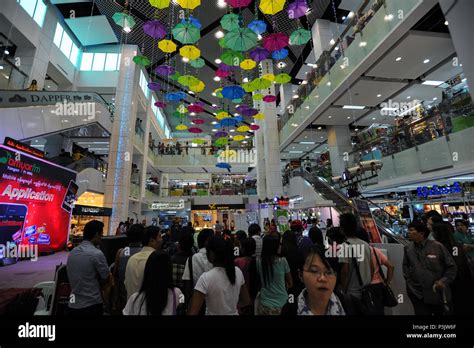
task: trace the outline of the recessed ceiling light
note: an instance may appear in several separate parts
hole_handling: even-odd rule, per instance
[[[323,128],[320,126],[316,129],[321,130]]]
[[[306,105],[305,109],[309,109],[311,107],[307,106]]]
[[[217,5],[219,8],[225,8],[227,5],[227,3],[223,0],[218,0]]]
[[[342,18],[343,22],[346,18],[346,16],[343,16]]]
[[[231,129],[230,132],[235,132],[235,129]]]
[[[446,20],[444,23],[444,25],[448,26],[449,24],[450,23]]]
[[[217,129],[212,129],[212,132],[217,132]]]
[[[331,86],[331,82],[329,82],[331,81],[327,82],[327,86]]]
[[[438,86],[444,83],[444,81],[428,80],[427,80],[422,83],[423,85],[432,86]]]
[[[335,40],[333,39],[331,39],[329,43],[330,45],[334,45],[335,44]]]
[[[351,119],[350,115],[349,117],[348,115],[347,119]]]
[[[411,96],[407,96],[407,99],[411,99]]]
[[[426,59],[422,62],[425,64],[429,63],[430,61],[430,59]]]
[[[344,105],[343,108],[344,109],[362,110],[365,109],[365,106],[351,105]]]
[[[216,76],[212,79],[217,82],[221,81],[221,78],[218,76]]]
[[[439,99],[436,97],[432,99],[434,100],[432,101],[435,101]]]
[[[373,117],[372,120],[376,120],[376,117]]]
[[[295,99],[299,98],[299,95],[295,94],[295,96],[294,94],[292,98]]]
[[[0,70],[3,70],[4,69],[3,65],[0,65]]]
[[[304,80],[300,83],[303,85],[309,84],[308,83],[308,81],[306,80]]]
[[[349,15],[348,13],[348,18],[350,19],[354,18],[355,14],[353,11],[350,11]]]
[[[242,81],[245,83],[249,82],[249,80],[246,76]]]
[[[360,129],[356,128],[355,127],[355,131],[358,131]]]
[[[285,62],[279,62],[277,65],[278,68],[281,69],[285,68],[287,65]]]
[[[124,32],[129,33],[130,33],[132,29],[130,28],[132,27],[127,26],[126,25],[123,29]]]
[[[216,60],[215,58],[215,63],[218,64],[222,63],[221,59],[217,58]]]
[[[184,57],[183,56],[182,61],[186,63],[189,62],[189,58]]]
[[[395,59],[397,62],[402,60],[402,57],[398,57]]]
[[[381,94],[377,94],[377,98],[380,98],[382,95]]]
[[[385,21],[389,21],[393,20],[394,16],[393,14],[387,14],[389,15],[385,15],[384,19]]]
[[[219,30],[215,33],[215,37],[218,39],[220,39],[224,37],[226,35],[220,30]]]
[[[362,41],[359,43],[359,47],[366,47],[367,46],[367,42],[366,41]]]
[[[332,117],[333,116],[328,116],[328,119],[331,119]]]
[[[214,121],[210,123],[213,125],[214,125],[218,123],[219,122]]]

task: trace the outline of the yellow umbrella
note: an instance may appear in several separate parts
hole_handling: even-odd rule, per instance
[[[261,77],[270,81],[274,81],[275,79],[275,75],[273,74],[268,74],[264,75]]]
[[[259,7],[261,11],[265,14],[274,15],[282,10],[283,10],[286,0],[261,0]]]
[[[159,49],[166,53],[171,53],[177,50],[177,46],[173,41],[169,40],[161,40],[158,44]]]
[[[263,120],[265,119],[265,115],[263,113],[259,113],[257,114],[252,117],[256,120]]]
[[[217,112],[216,118],[219,120],[221,120],[229,117],[229,113],[225,112],[226,111],[222,111],[218,113]]]
[[[240,63],[240,67],[244,70],[251,70],[255,68],[256,66],[256,62],[254,60],[250,59],[246,59]]]
[[[178,124],[180,125],[177,125],[175,129],[181,131],[181,130],[185,130],[189,128],[187,126],[183,124]]]
[[[241,141],[245,139],[246,138],[242,135],[237,135],[233,137],[233,140],[237,141]]]
[[[197,93],[201,92],[205,89],[205,85],[202,81],[198,81],[200,82],[196,85],[192,86],[191,85],[189,89],[194,92]]]
[[[201,0],[176,0],[176,1],[181,7],[185,9],[189,9],[193,10],[200,5],[201,5]]]
[[[149,0],[150,5],[154,7],[159,9],[163,9],[169,7],[170,3],[170,0]]]
[[[201,54],[201,51],[197,48],[195,46],[189,45],[185,45],[187,46],[183,46],[179,51],[181,56],[189,59],[192,60],[199,58]]]
[[[251,129],[248,126],[244,125],[245,126],[241,126],[237,128],[237,131],[240,132],[247,132]]]

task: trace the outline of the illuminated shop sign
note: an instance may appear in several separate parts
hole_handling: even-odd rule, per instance
[[[462,192],[462,188],[460,182],[456,182],[451,185],[440,186],[436,185],[435,185],[431,187],[424,186],[420,187],[417,188],[417,196],[424,197],[443,195],[458,193]]]
[[[4,144],[5,145],[11,148],[14,148],[21,151],[25,152],[29,154],[40,158],[44,158],[46,154],[42,151],[30,146],[18,141],[8,137],[5,137]]]
[[[245,204],[220,204],[210,203],[212,204],[204,205],[192,205],[192,210],[233,210],[246,209]]]
[[[153,210],[180,210],[185,208],[185,204],[184,200],[180,200],[179,202],[169,202],[155,203],[151,203],[150,205],[150,209]]]
[[[89,206],[75,205],[73,211],[73,215],[95,216],[111,216],[112,214],[112,210],[111,208],[99,207]]]

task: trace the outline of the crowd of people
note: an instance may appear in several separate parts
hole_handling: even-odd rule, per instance
[[[114,263],[109,267],[99,246],[103,228],[102,222],[93,220],[84,227],[84,241],[69,254],[67,270],[75,301],[69,304],[70,314],[75,315],[99,315],[104,313],[131,315],[383,315],[387,306],[392,307],[398,305],[398,296],[393,294],[390,287],[396,268],[383,252],[370,244],[367,232],[360,227],[357,217],[350,212],[339,216],[339,226],[335,227],[330,219],[326,222],[326,233],[321,231],[317,220],[304,221],[309,235],[304,235],[305,226],[301,220],[292,220],[288,230],[282,233],[277,230],[275,220],[263,229],[257,224],[251,224],[246,231],[241,230],[233,232],[216,223],[215,229],[206,228],[196,233],[190,223],[182,227],[178,222],[163,234],[158,226],[138,224],[131,220],[123,224],[129,245],[118,251]],[[466,221],[457,221],[455,233],[450,224],[443,221],[440,215],[433,211],[409,225],[409,242],[405,249],[403,268],[407,291],[416,315],[472,314],[473,300],[472,257],[474,246]],[[335,251],[344,248],[353,248],[352,255]],[[107,296],[111,292],[119,296]]]

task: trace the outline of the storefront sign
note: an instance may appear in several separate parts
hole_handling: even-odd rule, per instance
[[[216,204],[212,203],[208,205],[192,205],[192,210],[229,210],[246,209],[245,204]]]
[[[73,210],[73,215],[92,216],[111,216],[112,214],[112,209],[110,208],[101,207],[87,206],[79,205],[75,205],[74,209]]]
[[[417,196],[424,197],[443,195],[458,193],[462,192],[462,188],[460,182],[456,182],[451,185],[441,186],[435,185],[431,187],[424,186],[422,187],[418,187],[417,190]]]
[[[68,93],[60,92],[36,91],[0,91],[0,105],[3,107],[21,107],[33,105],[54,105],[58,103],[63,103],[64,101],[73,103],[88,102],[99,102],[104,103],[97,94],[93,93],[73,92]]]
[[[180,210],[185,208],[185,204],[184,200],[180,200],[179,202],[171,202],[151,203],[150,205],[150,209],[153,210]]]
[[[11,148],[13,148],[24,152],[40,158],[44,158],[46,154],[42,151],[23,143],[8,137],[5,137],[4,144],[5,145]]]

